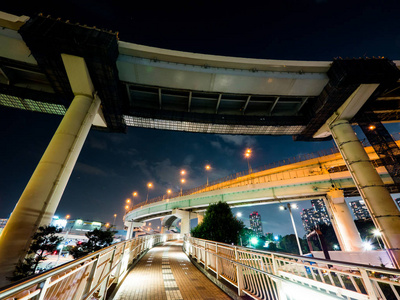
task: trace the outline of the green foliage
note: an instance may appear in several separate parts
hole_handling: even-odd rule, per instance
[[[296,237],[294,234],[290,234],[283,237],[280,241],[280,247],[283,251],[288,253],[299,254],[298,243],[297,245]],[[300,243],[303,253],[307,253],[309,251],[307,246],[306,241],[300,238]]]
[[[211,205],[207,209],[203,221],[203,222],[191,230],[191,233],[193,237],[205,239],[219,242],[231,244],[231,243],[238,244],[239,242],[239,235],[244,228],[243,222],[239,220],[234,217],[230,208],[228,204],[224,202],[219,202]]]
[[[34,274],[37,267],[40,262],[46,260],[46,256],[52,252],[55,251],[59,243],[61,243],[63,239],[60,237],[56,236],[56,234],[61,232],[62,230],[53,226],[41,226],[36,233],[32,236],[32,241],[27,253],[27,257],[17,263],[16,267],[13,273],[13,276],[9,278],[12,282],[13,281],[19,280]]]
[[[108,229],[105,231],[97,229],[93,229],[95,230],[88,232],[85,234],[88,239],[88,241],[74,247],[69,250],[69,253],[76,259],[87,255],[91,253],[99,250],[112,244],[115,232]]]

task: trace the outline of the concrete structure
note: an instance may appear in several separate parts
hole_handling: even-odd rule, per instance
[[[154,48],[118,41],[116,34],[43,16],[21,17],[0,13],[0,23],[3,29],[0,33],[0,105],[64,115],[63,119],[12,214],[0,238],[0,261],[2,276],[10,273],[15,263],[24,256],[32,235],[40,225],[48,224],[56,209],[88,132],[92,126],[115,132],[124,132],[127,126],[209,133],[294,135],[297,140],[315,140],[333,137],[342,154],[359,191],[367,205],[377,228],[381,231],[387,247],[397,259],[396,249],[400,248],[399,213],[393,213],[393,203],[378,174],[369,164],[367,156],[352,132],[350,124],[356,116],[371,112],[384,121],[398,121],[398,81],[400,74],[396,64],[386,59],[337,60],[332,62],[310,62],[246,59],[187,53]],[[296,186],[297,192],[285,190],[278,198],[295,193],[304,198],[326,195],[310,192],[310,183],[304,191]],[[182,217],[182,230],[186,231],[190,216],[181,207],[167,206],[166,212],[176,209],[176,214]],[[250,200],[236,196],[242,203],[266,198],[263,191],[256,191]],[[11,247],[16,251],[11,253],[7,250]],[[333,208],[340,204],[334,202]],[[368,182],[375,182],[371,187]]]

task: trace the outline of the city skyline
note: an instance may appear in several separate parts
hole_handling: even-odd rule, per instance
[[[163,9],[147,10],[141,7],[130,13],[105,1],[99,6],[72,1],[67,7],[46,5],[40,1],[22,6],[12,3],[2,4],[1,10],[19,15],[32,15],[39,12],[93,26],[119,31],[120,40],[169,49],[221,55],[270,59],[323,60],[330,61],[335,57],[385,56],[395,60],[400,52],[398,35],[394,30],[394,19],[386,16],[396,11],[373,3],[361,2],[354,4],[343,3],[347,9],[329,1],[313,1],[300,4],[294,3],[283,17],[277,18],[288,3],[269,3],[268,11],[274,20],[266,19],[260,10],[249,9],[230,13],[225,11],[225,7],[213,7],[222,12],[208,18],[206,23],[198,24],[195,19],[184,14],[182,8],[176,11]],[[180,189],[180,170],[184,168],[188,172],[184,189],[206,184],[206,176],[212,181],[249,168],[242,152],[248,147],[252,148],[251,166],[255,167],[302,154],[333,147],[333,142],[293,142],[291,136],[236,136],[197,134],[136,128],[128,128],[127,134],[113,134],[92,130],[89,134],[56,213],[61,216],[69,214],[74,218],[79,218],[112,222],[114,213],[118,215],[117,225],[121,226],[126,198],[131,198],[136,204],[146,199],[148,181],[154,182],[154,188],[149,191],[149,199],[164,194],[168,188],[176,192]],[[1,149],[0,200],[0,217],[8,217],[18,200],[31,175],[60,121],[61,116],[47,115],[0,107],[1,143],[6,146]],[[279,211],[277,203],[256,207],[262,215],[264,232],[272,232],[283,235],[292,233],[289,215]],[[300,237],[302,236],[300,210],[309,206],[309,202],[296,202],[300,209],[293,212]],[[255,207],[234,208],[247,217]],[[209,10],[205,7],[197,7],[196,16],[200,16]],[[330,24],[338,18],[338,14],[345,20],[344,24],[335,22],[335,31]],[[400,132],[399,124],[388,125],[390,132]],[[213,170],[206,173],[203,167],[209,163]],[[239,22],[234,20],[243,14],[248,18]],[[133,191],[139,191],[137,199],[132,196]],[[375,17],[373,27],[370,21],[371,16]],[[384,31],[386,43],[382,41]]]

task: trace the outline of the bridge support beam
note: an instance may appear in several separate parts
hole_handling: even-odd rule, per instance
[[[191,212],[178,209],[174,209],[171,213],[181,219],[181,234],[191,233],[190,232],[190,213]]]
[[[343,190],[333,190],[329,192],[328,191],[325,203],[328,209],[331,218],[332,224],[340,245],[341,251],[363,251],[362,241],[359,233],[354,222],[348,206],[345,200]]]
[[[0,286],[8,283],[6,277],[10,276],[19,260],[23,260],[31,243],[31,239],[39,226],[48,225],[57,207],[66,186],[79,154],[87,136],[100,105],[100,99],[94,95],[94,90],[83,58],[69,56],[64,62],[75,96],[69,108],[54,135],[13,211],[0,237]]]
[[[382,235],[382,238],[394,265],[396,268],[400,268],[400,213],[390,194],[379,175],[372,165],[366,152],[354,132],[351,126],[347,120],[338,120],[331,123],[329,126],[332,136],[335,141],[358,190],[364,201],[369,211],[375,225]]]
[[[133,229],[136,227],[140,227],[146,224],[143,222],[125,222],[124,224],[127,228],[126,240],[128,240],[132,238],[133,236]]]

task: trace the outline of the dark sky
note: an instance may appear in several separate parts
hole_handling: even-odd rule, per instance
[[[315,60],[331,61],[335,57],[384,56],[394,60],[400,59],[399,3],[395,1],[294,1],[263,1],[263,6],[251,5],[243,2],[239,5],[207,3],[175,6],[168,1],[160,6],[153,3],[139,5],[135,2],[109,1],[79,1],[73,0],[61,5],[59,1],[33,1],[29,3],[10,1],[0,4],[0,10],[17,15],[33,15],[40,12],[83,24],[118,31],[120,40],[124,41],[170,49],[210,54],[270,59]],[[161,195],[168,188],[179,190],[179,170],[184,167],[188,172],[186,184],[188,188],[204,184],[206,180],[204,168],[205,163],[211,164],[210,181],[248,168],[242,154],[246,147],[253,147],[251,163],[254,167],[321,149],[327,149],[333,147],[333,142],[293,142],[290,136],[275,137],[269,136],[232,136],[197,134],[134,128],[128,128],[127,134],[112,134],[91,130],[57,210],[60,217],[69,214],[74,218],[112,222],[114,213],[118,213],[117,224],[122,225],[124,201],[135,190],[139,192],[138,202],[146,199],[146,183],[151,180],[156,187],[150,192],[150,197]],[[60,121],[62,117],[10,109],[0,106],[0,218],[9,216]],[[284,235],[292,232],[288,212],[279,212],[277,205],[265,205],[249,208],[242,208],[243,218],[248,225],[248,214],[257,209],[263,218],[264,231]],[[304,234],[299,215],[295,213],[297,226],[300,234]],[[400,132],[398,124],[389,127],[391,132]],[[308,201],[300,207],[311,207]]]

